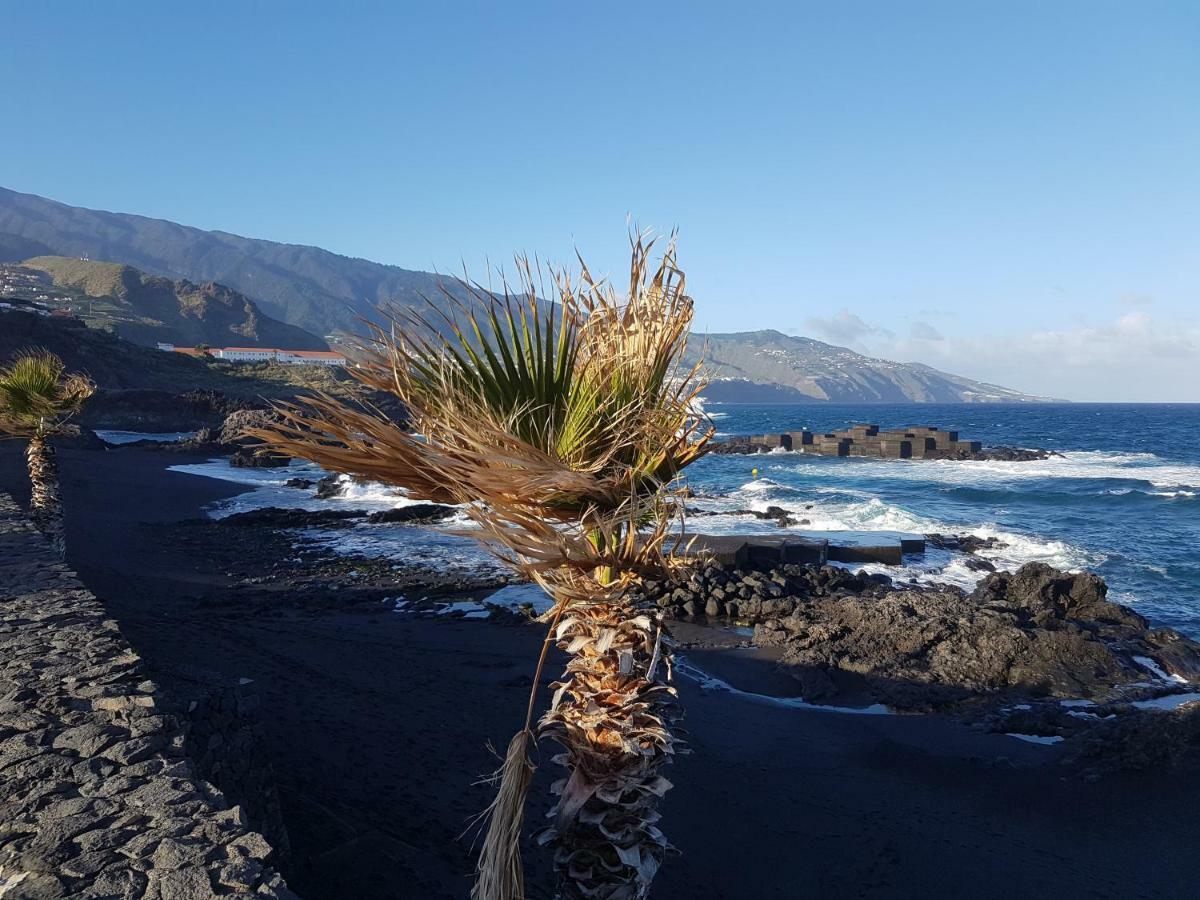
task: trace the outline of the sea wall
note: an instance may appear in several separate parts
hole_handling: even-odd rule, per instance
[[[245,812],[200,775],[188,752],[185,724],[164,710],[161,694],[99,600],[87,591],[6,495],[0,494],[0,896],[7,900],[110,897],[179,900],[225,896],[295,898],[276,869],[276,852],[262,835],[250,829]],[[235,716],[209,727],[207,740],[225,730],[246,731]]]

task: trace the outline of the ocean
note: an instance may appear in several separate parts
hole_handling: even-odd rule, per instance
[[[823,458],[788,452],[749,456],[707,456],[687,471],[698,515],[689,521],[690,530],[708,532],[778,532],[779,526],[735,511],[780,506],[806,522],[794,530],[885,530],[968,534],[997,538],[1003,545],[978,553],[1001,569],[1012,570],[1029,561],[1043,561],[1064,570],[1091,570],[1106,579],[1112,599],[1130,605],[1155,624],[1200,636],[1200,405],[1041,404],[1019,405],[895,404],[708,404],[707,410],[721,436],[805,429],[826,431],[865,421],[887,427],[927,424],[954,430],[987,446],[1040,447],[1064,454],[1040,462],[993,462]],[[469,540],[427,529],[362,523],[348,530],[312,530],[297,537],[342,551],[405,559],[423,558],[438,566],[496,565]],[[231,469],[224,460],[173,468],[245,483],[251,492],[221,503],[211,511],[217,516],[265,505],[325,508],[330,503],[283,484],[289,477],[319,477],[322,472],[303,462],[282,470]],[[982,575],[965,567],[962,555],[930,548],[923,556],[908,556],[902,569],[880,566],[867,569],[924,582],[949,582],[969,589]],[[384,508],[408,501],[380,485],[352,485],[348,497],[334,502],[357,508]]]

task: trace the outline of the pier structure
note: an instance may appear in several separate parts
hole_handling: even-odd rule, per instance
[[[756,436],[752,440],[768,447],[825,456],[864,457],[904,459],[910,458],[923,459],[956,458],[965,453],[979,453],[982,449],[981,441],[959,440],[959,432],[954,430],[942,430],[936,426],[912,425],[902,428],[881,430],[877,424],[858,424],[844,430],[821,433],[802,430]]]

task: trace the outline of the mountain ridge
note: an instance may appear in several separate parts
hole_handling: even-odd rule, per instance
[[[711,400],[730,402],[913,402],[1014,403],[1046,402],[1050,399],[940,371],[922,363],[903,363],[871,357],[808,337],[787,335],[774,329],[745,332],[696,334],[689,350],[689,361],[697,361],[702,353],[712,378],[705,396]]]
[[[155,274],[198,281],[217,281],[253,299],[268,314],[323,336],[335,331],[359,332],[362,319],[378,321],[380,304],[414,305],[456,287],[453,279],[337,254],[315,247],[249,238],[222,231],[207,231],[149,217],[84,209],[0,187],[0,244],[33,241],[63,255],[115,259]],[[746,397],[803,402],[1032,402],[1048,399],[940,371],[927,366],[876,359],[809,338],[790,337],[770,328],[754,332],[697,335],[698,342],[713,348],[709,398],[748,403]]]
[[[310,245],[288,244],[198,228],[144,216],[82,208],[0,187],[0,237],[36,242],[63,256],[112,260],[128,264],[151,274],[200,282],[216,281],[250,297],[269,315],[323,337],[335,331],[358,332],[362,319],[378,319],[378,305],[389,302],[412,306],[438,294],[443,284],[452,291],[455,285],[437,275],[345,256]]]
[[[86,319],[94,326],[104,327],[121,337],[148,347],[162,341],[183,346],[218,346],[242,345],[307,350],[327,350],[328,343],[300,328],[265,315],[250,298],[219,283],[210,281],[197,284],[185,279],[177,280],[146,273],[125,263],[77,259],[59,256],[41,256],[26,260],[18,266],[0,265],[12,281],[24,272],[45,275],[64,293],[66,305],[81,308],[87,303]]]

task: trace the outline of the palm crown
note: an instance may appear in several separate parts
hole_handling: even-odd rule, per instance
[[[83,403],[95,390],[93,383],[82,374],[65,375],[65,365],[56,355],[44,351],[30,351],[20,356],[0,372],[0,432],[16,437],[45,437],[68,430],[67,420],[79,410]]]
[[[412,420],[407,430],[369,407],[353,407],[325,396],[311,397],[306,407],[280,406],[284,425],[255,434],[276,448],[317,462],[330,469],[402,486],[416,498],[464,504],[491,548],[562,600],[581,576],[606,585],[671,564],[663,549],[672,523],[663,493],[683,468],[705,452],[711,431],[692,403],[701,385],[697,370],[682,363],[693,309],[671,244],[656,268],[648,263],[653,242],[634,238],[629,295],[621,299],[607,282],[594,280],[585,264],[577,282],[564,273],[554,275],[556,305],[540,299],[533,267],[520,259],[521,292],[500,297],[469,284],[472,303],[455,301],[451,312],[399,312],[391,330],[376,329],[364,363],[353,372],[366,386],[395,394],[407,405]]]

